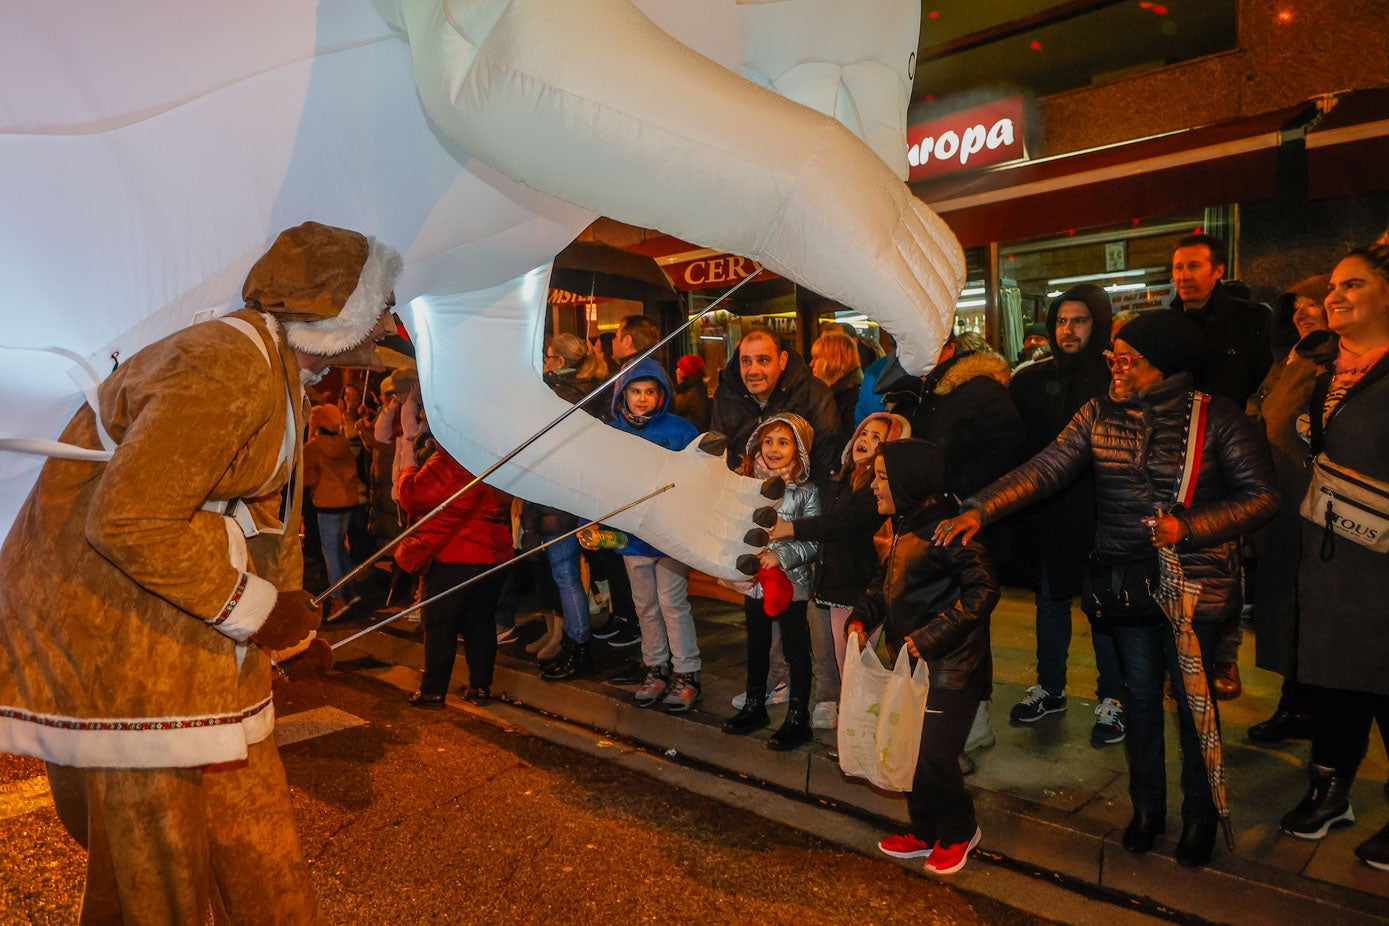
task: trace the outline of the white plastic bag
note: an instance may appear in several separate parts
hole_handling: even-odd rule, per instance
[[[855,655],[852,644],[846,657],[842,679],[837,740],[841,769],[846,775],[865,778],[877,787],[902,792],[910,791],[918,756],[923,720],[930,689],[925,660],[916,660],[916,670],[910,670],[911,659],[901,653],[893,670],[887,670],[871,647],[863,647]]]

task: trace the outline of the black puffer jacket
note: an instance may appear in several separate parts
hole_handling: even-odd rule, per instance
[[[1154,550],[1144,521],[1160,506],[1170,510],[1181,472],[1190,411],[1191,375],[1180,372],[1128,399],[1098,398],[1086,404],[1054,442],[1027,462],[963,503],[980,511],[986,525],[1011,512],[1053,495],[1093,466],[1097,515],[1095,549],[1123,560],[1150,558]],[[1278,501],[1268,448],[1254,425],[1229,401],[1217,396],[1209,404],[1203,452],[1192,508],[1176,513],[1189,534],[1176,548],[1187,577],[1202,585],[1196,621],[1216,621],[1240,610],[1240,537],[1266,522],[1277,511]]]
[[[1000,597],[994,565],[984,547],[976,542],[940,547],[932,544],[932,535],[939,521],[955,513],[956,505],[945,496],[933,496],[919,506],[893,520],[894,534],[873,582],[855,606],[849,620],[861,622],[867,632],[881,626],[894,653],[910,635],[928,666],[931,687],[951,690],[976,689],[986,696],[991,685],[992,665],[989,632],[991,614]]]

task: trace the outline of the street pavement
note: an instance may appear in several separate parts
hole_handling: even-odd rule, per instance
[[[700,776],[666,762],[664,772],[641,768],[652,760],[572,729],[536,735],[536,715],[512,709],[420,711],[405,705],[399,688],[368,673],[340,673],[326,679],[277,685],[278,730],[303,843],[324,916],[330,923],[589,924],[843,924],[877,922],[1031,925],[1046,922],[979,895],[964,893],[887,860],[851,852],[795,827],[774,823],[737,804],[736,787],[720,785],[718,801],[671,782]],[[41,762],[0,756],[0,923],[75,923],[85,854],[61,830],[47,795]]]
[[[970,779],[983,829],[980,859],[954,880],[968,889],[988,890],[970,883],[986,865],[1032,874],[1035,882],[1060,884],[1170,919],[1230,923],[1389,923],[1389,878],[1355,860],[1351,850],[1389,820],[1384,749],[1377,734],[1351,794],[1358,822],[1315,842],[1280,835],[1276,822],[1306,791],[1307,742],[1263,746],[1247,741],[1247,728],[1270,715],[1277,700],[1280,678],[1252,667],[1253,633],[1249,623],[1241,655],[1245,695],[1220,704],[1235,842],[1233,853],[1220,844],[1209,867],[1193,870],[1178,866],[1172,854],[1180,827],[1179,760],[1173,704],[1168,701],[1168,834],[1145,856],[1124,852],[1119,839],[1131,813],[1122,745],[1095,750],[1088,741],[1094,714],[1095,669],[1087,622],[1077,609],[1070,652],[1069,709],[1027,726],[1008,726],[1008,711],[1036,677],[1035,642],[1030,594],[1007,588],[991,624],[996,683],[990,708],[996,744],[971,754],[979,769]],[[722,735],[718,728],[733,711],[728,700],[745,686],[741,607],[711,598],[694,597],[694,606],[703,660],[704,701],[688,715],[672,716],[634,706],[631,687],[619,688],[601,681],[601,673],[638,652],[593,644],[600,677],[559,683],[543,682],[520,644],[537,636],[544,624],[522,608],[518,643],[502,647],[494,691],[516,703],[656,751],[674,750],[682,762],[759,782],[771,792],[836,809],[843,819],[869,820],[877,834],[848,845],[867,853],[880,833],[901,828],[906,817],[903,799],[845,778],[831,757],[833,731],[818,731],[815,743],[786,754],[767,751],[764,740],[781,720],[781,708],[773,708],[770,730],[745,738]],[[415,687],[422,662],[421,631],[416,623],[401,621],[344,648],[339,654],[347,671],[389,671],[404,691]],[[366,608],[352,617],[339,636],[385,615]],[[460,655],[454,683],[467,683]],[[1019,897],[1005,891],[994,896],[1021,906]],[[1068,920],[1044,907],[1034,911]]]

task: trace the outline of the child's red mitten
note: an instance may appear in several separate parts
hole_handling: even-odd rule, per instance
[[[786,609],[793,599],[794,587],[783,569],[779,567],[759,569],[756,578],[762,590],[763,608],[768,617],[776,617]]]

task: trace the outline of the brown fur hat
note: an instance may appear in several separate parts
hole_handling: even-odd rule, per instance
[[[395,249],[357,232],[310,221],[282,232],[266,253],[251,267],[242,290],[246,306],[276,315],[284,324],[290,345],[303,352],[323,356],[341,353],[362,344],[373,331],[393,292],[403,262]]]

